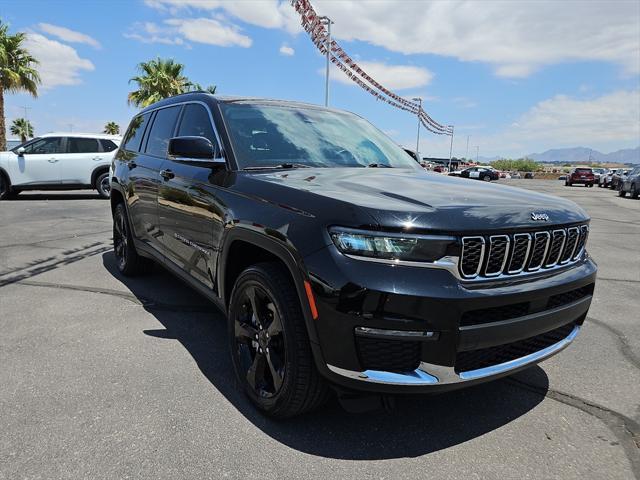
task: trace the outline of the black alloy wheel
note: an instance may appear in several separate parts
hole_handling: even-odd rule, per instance
[[[242,371],[246,372],[246,381],[255,394],[262,398],[270,398],[278,394],[281,389],[286,371],[286,350],[281,315],[277,310],[274,301],[262,286],[256,282],[252,282],[244,287],[241,293],[240,313],[235,319],[235,339],[238,358]]]
[[[277,262],[266,262],[250,266],[241,273],[235,283],[230,299],[228,317],[228,335],[233,366],[237,380],[253,404],[267,415],[278,418],[292,417],[317,408],[327,399],[329,391],[326,383],[316,369],[300,301],[292,279],[287,269]]]
[[[119,202],[114,211],[113,218],[113,234],[114,252],[116,259],[118,271],[127,276],[132,276],[147,272],[152,264],[151,260],[140,256],[137,252],[133,243],[132,236],[130,230],[125,205]]]

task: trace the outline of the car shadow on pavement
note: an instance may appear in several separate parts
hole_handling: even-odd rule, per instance
[[[126,278],[117,271],[113,252],[103,253],[103,262],[106,270],[127,287],[144,308],[156,318],[163,328],[140,332],[153,337],[177,340],[191,355],[204,376],[235,408],[258,428],[274,439],[296,450],[313,455],[338,459],[357,460],[377,460],[420,456],[472,440],[501,427],[529,412],[541,402],[548,387],[548,379],[544,370],[536,366],[522,372],[518,375],[519,380],[536,385],[537,391],[522,389],[509,380],[501,380],[439,395],[421,395],[398,397],[396,410],[390,412],[378,411],[358,415],[344,411],[335,398],[319,410],[286,421],[276,421],[264,416],[252,406],[235,381],[227,344],[226,319],[217,308],[159,266],[151,275],[137,278]],[[212,416],[217,414],[212,406]]]

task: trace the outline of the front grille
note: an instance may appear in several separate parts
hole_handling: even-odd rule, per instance
[[[377,370],[393,372],[407,372],[415,370],[419,366],[420,362],[421,342],[385,340],[356,336],[356,343],[358,354],[363,370]]]
[[[582,225],[566,228],[559,228],[528,233],[519,233],[484,236],[470,236],[462,238],[462,248],[459,266],[459,271],[463,279],[477,279],[496,277],[503,275],[516,275],[521,273],[547,269],[577,261],[583,254],[588,234],[588,225]]]
[[[575,302],[581,299],[593,294],[594,288],[594,283],[586,286],[566,292],[561,294],[557,294],[550,297],[547,303],[547,308],[550,309],[555,308]]]
[[[507,320],[527,315],[529,311],[530,303],[527,302],[520,303],[488,308],[469,311],[463,313],[460,322],[460,326],[469,326]]]
[[[503,345],[470,351],[462,352],[458,352],[454,369],[456,373],[471,371],[496,365],[517,359],[544,349],[559,342],[568,336],[575,327],[575,323],[572,322],[557,329],[519,341]]]

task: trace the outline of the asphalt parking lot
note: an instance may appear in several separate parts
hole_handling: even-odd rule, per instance
[[[640,478],[640,201],[617,197],[615,192],[598,188],[564,187],[561,181],[507,180],[499,182],[571,198],[593,217],[588,249],[600,266],[594,302],[584,329],[575,343],[555,358],[507,379],[448,394],[400,399],[397,412],[349,415],[334,401],[320,411],[285,422],[271,421],[256,412],[235,385],[228,356],[223,314],[159,267],[152,275],[132,280],[118,275],[111,249],[111,221],[108,203],[90,192],[26,193],[0,206],[0,479],[115,478],[380,478],[619,479]]]

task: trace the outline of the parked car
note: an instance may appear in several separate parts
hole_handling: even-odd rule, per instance
[[[456,169],[456,170],[451,171],[447,174],[450,176],[461,176],[461,175],[464,170],[460,169]]]
[[[520,173],[516,171],[512,172],[511,173],[511,178],[514,179],[521,179],[522,177]]]
[[[463,178],[468,178],[486,181],[499,180],[499,173],[495,169],[484,167],[472,167],[461,171],[459,176]]]
[[[533,179],[534,177],[534,173],[532,172],[525,172],[524,178],[527,179]]]
[[[598,186],[601,188],[608,188],[611,178],[612,175],[614,171],[613,169],[607,169],[604,173],[600,175],[600,177],[598,181]]]
[[[118,270],[127,276],[144,273],[153,258],[208,298],[227,315],[230,357],[238,384],[259,409],[274,417],[289,417],[321,406],[331,385],[343,401],[360,392],[366,396],[446,391],[511,374],[556,354],[575,339],[588,312],[596,279],[596,266],[585,250],[590,217],[572,201],[520,189],[426,173],[393,141],[356,114],[301,103],[243,98],[220,98],[201,92],[172,97],[147,107],[134,117],[113,162],[111,203],[115,260]]]
[[[560,175],[558,178],[558,180],[565,180],[566,182],[567,178],[567,175]]]
[[[618,190],[620,182],[625,180],[625,178],[628,174],[630,171],[630,169],[625,168],[623,169],[618,169],[612,174],[611,179],[609,186],[610,188],[614,190]]]
[[[619,196],[624,197],[629,192],[630,197],[634,199],[638,198],[640,191],[640,167],[636,167],[627,174],[628,175],[623,175],[618,183],[618,190]]]
[[[593,172],[590,167],[578,167],[571,170],[567,176],[565,180],[565,186],[571,186],[575,185],[580,184],[584,185],[588,187],[593,187],[595,180]]]
[[[447,171],[447,167],[440,165],[438,165],[433,168],[434,173],[435,172],[440,173],[446,173]]]
[[[594,179],[596,184],[599,184],[600,178],[602,175],[606,174],[607,170],[608,169],[602,168],[592,168],[593,173],[594,175]]]
[[[44,134],[6,152],[0,152],[0,200],[19,194],[22,190],[54,190],[95,189],[102,198],[109,198],[110,185],[108,172],[111,161],[122,137],[103,134],[83,134],[75,133],[54,133]]]

